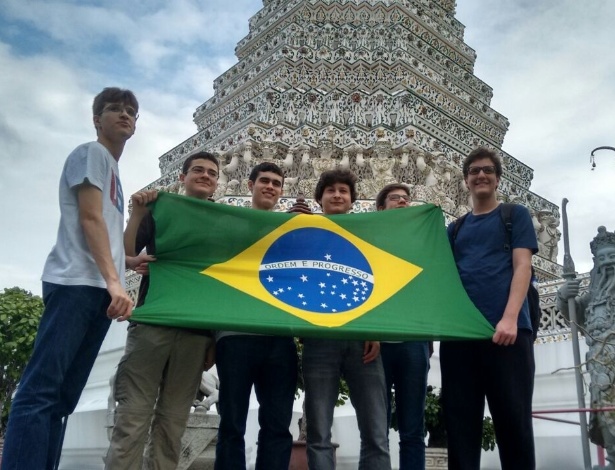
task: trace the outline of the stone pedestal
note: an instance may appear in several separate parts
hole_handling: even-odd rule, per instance
[[[426,470],[446,470],[448,467],[447,448],[440,448],[426,447]]]
[[[198,411],[190,414],[185,432],[182,438],[182,451],[177,470],[213,470],[215,459],[215,448],[217,440],[217,435],[220,419],[218,415],[204,413]]]

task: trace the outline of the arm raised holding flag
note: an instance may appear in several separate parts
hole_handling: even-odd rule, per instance
[[[114,470],[142,468],[144,449],[147,441],[148,449],[146,455],[154,462],[156,467],[175,468],[179,461],[182,437],[190,409],[194,400],[206,359],[206,354],[213,342],[210,330],[181,328],[132,322],[129,327],[125,353],[118,366],[114,387],[114,398],[118,403],[115,413],[115,421],[105,467]],[[127,255],[135,258],[145,247],[148,254],[146,260],[155,262],[157,222],[146,205],[158,198],[157,190],[136,192],[132,198],[133,209],[124,234],[124,244]],[[201,152],[188,157],[184,162],[179,179],[184,185],[187,198],[193,198],[206,201],[216,191],[219,166],[216,156],[206,152]],[[147,295],[150,290],[150,275],[142,276],[137,306],[147,304]],[[173,213],[161,218],[173,218]]]
[[[135,246],[138,230],[144,217],[150,212],[146,205],[156,200],[158,195],[158,190],[149,190],[135,193],[131,198],[132,204],[132,210],[124,234],[124,245],[127,256],[136,257],[138,253],[136,251]]]

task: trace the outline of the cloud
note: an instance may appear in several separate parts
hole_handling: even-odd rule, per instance
[[[228,43],[233,37],[236,42],[238,29],[247,31],[248,11],[245,7],[256,2],[245,0],[234,0],[235,11],[232,15],[217,2],[200,2],[196,0],[173,0],[166,2],[105,2],[103,6],[84,4],[67,1],[40,1],[22,2],[18,0],[7,0],[4,13],[11,23],[14,36],[19,34],[20,29],[14,27],[16,23],[26,25],[29,33],[40,36],[39,49],[51,53],[50,49],[40,44],[49,43],[50,47],[64,48],[67,53],[65,59],[82,64],[89,59],[113,67],[113,61],[127,57],[132,66],[123,71],[133,77],[140,73],[152,81],[174,72],[187,57],[207,51],[213,60],[232,54],[232,48],[228,48]]]
[[[77,49],[103,43],[114,37],[130,36],[135,28],[133,20],[125,13],[112,8],[58,1],[36,1],[22,2],[18,0],[5,0],[4,5],[4,15],[14,22],[21,22],[40,32],[55,42],[70,46],[79,45]]]

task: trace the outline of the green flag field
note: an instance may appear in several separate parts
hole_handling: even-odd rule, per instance
[[[493,336],[493,329],[468,298],[459,279],[448,240],[440,207],[428,205],[378,212],[327,216],[271,212],[229,206],[167,193],[161,193],[151,207],[156,226],[156,262],[150,264],[150,286],[144,305],[134,311],[132,320],[149,324],[293,336],[380,340],[451,339],[485,339]]]

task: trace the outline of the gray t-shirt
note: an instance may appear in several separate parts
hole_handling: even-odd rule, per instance
[[[123,246],[124,206],[124,198],[119,177],[118,163],[104,146],[97,142],[90,142],[79,146],[68,156],[61,175],[59,187],[59,198],[61,215],[56,243],[48,257],[43,272],[42,281],[63,285],[86,285],[95,287],[106,288],[106,284],[87,245],[84,233],[79,221],[79,211],[77,193],[77,187],[86,182],[100,189],[103,197],[103,215],[107,228],[112,257],[123,286],[124,284],[125,255]]]

